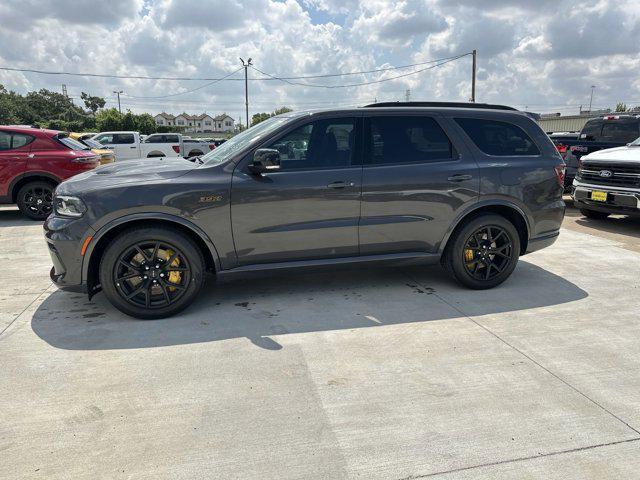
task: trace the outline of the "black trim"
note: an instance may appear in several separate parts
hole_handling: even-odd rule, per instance
[[[382,102],[366,105],[363,108],[398,107],[449,107],[456,108],[479,109],[504,110],[513,111],[519,111],[515,108],[503,105],[480,103],[454,102]]]

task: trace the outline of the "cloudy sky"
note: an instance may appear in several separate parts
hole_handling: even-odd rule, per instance
[[[636,0],[367,0],[245,0],[2,0],[0,7],[0,66],[55,71],[167,77],[219,78],[240,68],[238,57],[252,57],[256,68],[270,75],[292,77],[364,71],[414,64],[455,56],[478,49],[477,101],[506,103],[529,111],[577,113],[580,105],[588,105],[591,85],[595,85],[594,107],[613,107],[617,101],[640,106],[640,3]],[[250,81],[250,112],[269,111],[284,105],[298,109],[402,100],[409,88],[412,100],[468,101],[470,95],[471,57],[467,57],[411,75],[404,75],[431,65],[357,75],[295,80],[308,85],[293,85],[276,81]],[[136,112],[228,112],[237,119],[244,111],[243,73],[239,71],[223,82],[123,79],[53,76],[0,70],[0,84],[19,92],[47,88],[59,91],[63,82],[74,99],[84,91],[107,98],[109,106],[117,106],[113,90],[123,90],[122,106]],[[323,88],[382,80],[389,81],[345,88]],[[250,77],[265,78],[260,72],[250,70]]]

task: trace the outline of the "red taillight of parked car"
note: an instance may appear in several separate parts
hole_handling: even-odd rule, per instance
[[[561,144],[557,144],[556,147],[557,151],[561,154],[566,154],[567,150],[567,145]]]
[[[554,167],[554,169],[556,176],[558,182],[561,187],[564,187],[565,171],[566,166],[565,164],[561,164]]]
[[[174,153],[180,154],[180,146],[178,145],[172,145],[172,149],[176,152]]]
[[[209,146],[210,150],[214,150],[216,147],[216,145],[214,144],[210,144]]]

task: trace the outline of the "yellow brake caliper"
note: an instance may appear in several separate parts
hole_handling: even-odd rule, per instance
[[[474,257],[474,253],[472,249],[465,249],[464,252],[465,259],[469,264],[473,261]]]
[[[177,271],[170,271],[168,278],[169,283],[180,284],[181,278],[181,273]],[[169,260],[174,253],[172,250],[166,250],[166,255],[165,260]],[[177,267],[181,264],[178,258],[176,258],[171,264],[170,266]],[[175,291],[175,287],[169,287],[169,291]]]

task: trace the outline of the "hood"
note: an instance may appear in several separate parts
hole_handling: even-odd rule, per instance
[[[176,178],[181,176],[197,168],[197,164],[179,157],[159,157],[137,160],[121,161],[104,165],[93,170],[74,176],[58,185],[57,192],[69,194],[109,187],[122,184],[135,183],[142,184]]]
[[[614,148],[599,150],[586,155],[581,158],[582,161],[601,161],[630,162],[640,162],[640,146],[624,146]]]

